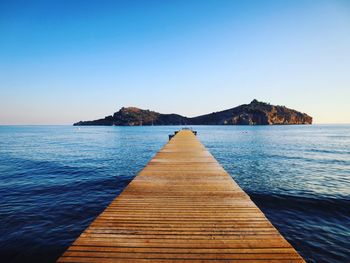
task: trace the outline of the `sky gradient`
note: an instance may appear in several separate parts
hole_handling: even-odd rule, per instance
[[[123,106],[133,106],[165,113],[177,113],[188,116],[193,116],[234,107],[254,99],[285,106],[310,114],[316,123],[350,123],[350,1],[310,1],[230,1],[88,1],[69,0],[51,1],[32,1],[0,0],[0,124],[71,124],[76,121],[100,118],[113,113]]]

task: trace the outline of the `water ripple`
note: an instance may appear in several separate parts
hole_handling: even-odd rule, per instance
[[[0,246],[0,255],[3,262],[54,262],[57,258],[79,235],[91,222],[124,188],[162,146],[167,140],[167,135],[180,127],[86,127],[54,126],[0,126]],[[315,125],[311,126],[196,126],[200,139],[205,145],[286,238],[301,254],[309,262],[348,262],[350,251],[350,135],[350,126],[342,125],[336,126]]]

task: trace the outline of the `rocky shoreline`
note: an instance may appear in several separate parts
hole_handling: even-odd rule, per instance
[[[312,117],[304,113],[282,106],[277,106],[267,103],[258,101],[254,99],[251,103],[242,105],[226,110],[190,118],[176,114],[164,114],[153,111],[140,109],[135,107],[124,107],[114,114],[101,119],[89,121],[80,121],[74,124],[76,126],[88,125],[119,126],[138,126],[142,125],[146,126],[155,125],[282,125],[305,124],[312,124]]]

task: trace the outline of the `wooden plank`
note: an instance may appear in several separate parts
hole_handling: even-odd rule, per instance
[[[189,130],[182,130],[177,133],[154,157],[126,188],[91,224],[57,261],[60,262],[157,262],[162,263],[179,262],[305,262],[291,245],[284,239],[249,197],[234,181],[210,153]]]

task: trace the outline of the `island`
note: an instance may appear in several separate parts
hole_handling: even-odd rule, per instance
[[[230,109],[194,117],[187,117],[176,114],[164,114],[153,111],[140,109],[135,107],[123,107],[112,115],[106,117],[101,119],[89,121],[80,121],[74,124],[75,126],[90,125],[116,126],[169,125],[281,125],[304,124],[312,124],[312,117],[308,115],[286,107],[284,106],[277,106],[254,99],[251,103],[238,106]]]

